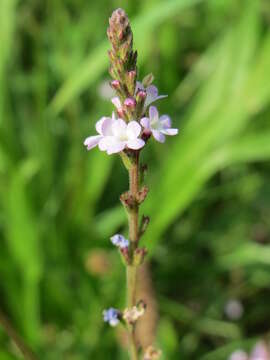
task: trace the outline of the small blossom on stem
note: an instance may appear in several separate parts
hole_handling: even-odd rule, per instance
[[[109,118],[105,117],[98,121],[96,125],[96,129],[99,135],[95,136],[90,136],[84,141],[84,145],[87,146],[87,150],[91,149],[98,145],[101,151],[106,151],[108,155],[118,153],[127,148],[135,150],[142,148],[146,144],[143,140],[139,138],[141,131],[141,127],[136,121],[132,121],[127,124],[124,120],[120,119],[115,120],[115,117]]]
[[[132,121],[127,124],[123,119],[119,119],[112,122],[108,127],[106,132],[106,136],[99,142],[99,146],[100,150],[105,151],[109,154],[118,153],[122,151],[126,148],[137,150],[142,148],[146,144],[143,140],[139,138],[141,131],[141,127],[136,121]]]
[[[157,108],[153,106],[150,106],[149,111],[149,118],[145,117],[141,119],[140,123],[144,128],[146,132],[150,132],[154,135],[153,136],[157,141],[162,143],[165,142],[165,135],[173,136],[178,134],[178,129],[174,128],[171,128],[171,120],[169,116],[167,115],[162,115],[160,118]]]
[[[123,235],[117,234],[111,237],[111,241],[113,244],[121,249],[125,249],[128,248],[129,244],[129,240],[124,237]]]
[[[108,322],[111,326],[115,327],[119,323],[120,319],[120,311],[114,308],[109,308],[108,310],[104,310],[103,313],[103,317],[105,322]]]
[[[133,306],[132,308],[128,309],[128,308],[124,310],[123,317],[124,320],[129,324],[134,324],[140,317],[144,315],[146,306],[144,306],[146,305],[142,302],[137,305],[138,306]]]
[[[147,107],[154,102],[160,99],[166,98],[169,95],[158,95],[158,89],[156,86],[152,85],[148,86],[145,88],[143,84],[137,80],[135,93],[139,92],[140,91],[145,91],[146,93],[146,97],[144,107],[145,105],[145,111]]]

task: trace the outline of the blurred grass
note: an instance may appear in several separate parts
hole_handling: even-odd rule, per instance
[[[95,150],[88,154],[82,146],[83,139],[93,131],[95,120],[112,111],[104,81],[108,80],[106,51],[108,44],[105,38],[108,17],[115,7],[124,6],[132,21],[135,44],[139,51],[140,77],[153,71],[161,93],[169,93],[169,100],[159,104],[162,111],[171,115],[180,132],[178,137],[170,139],[162,146],[151,141],[143,153],[143,160],[149,164],[149,173],[145,179],[151,190],[142,210],[151,216],[151,223],[143,241],[150,250],[151,273],[161,316],[157,331],[157,343],[164,351],[164,359],[227,359],[230,352],[239,347],[249,348],[257,338],[268,335],[270,312],[268,305],[270,277],[270,206],[269,170],[270,147],[269,71],[270,67],[270,6],[268,0],[222,0],[112,1],[86,2],[82,0],[55,1],[47,0],[43,2],[2,0],[0,4],[0,227],[1,241],[0,264],[0,304],[20,332],[38,353],[40,359],[108,359],[109,354],[118,359],[126,359],[120,334],[110,330],[102,322],[102,309],[109,306],[122,306],[124,298],[124,270],[108,239],[115,231],[126,231],[126,217],[118,201],[119,194],[127,189],[127,176],[117,157],[110,157]],[[0,329],[0,360],[22,358]],[[234,322],[223,312],[227,302],[236,297],[242,304],[245,314]]]

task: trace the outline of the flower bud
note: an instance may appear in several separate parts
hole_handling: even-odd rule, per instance
[[[119,90],[121,86],[121,85],[119,80],[114,80],[110,83],[112,88],[116,90]]]
[[[146,91],[142,90],[139,90],[137,94],[136,95],[137,102],[140,102],[145,100],[147,95]]]
[[[133,98],[128,98],[124,101],[124,105],[128,108],[133,110],[134,108],[135,110],[136,104],[136,100]]]
[[[143,248],[136,248],[135,252],[134,250],[133,259],[133,265],[136,266],[140,266],[144,261],[145,257],[147,254],[147,250],[144,246]]]

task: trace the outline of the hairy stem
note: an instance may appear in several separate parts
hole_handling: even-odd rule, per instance
[[[139,216],[139,206],[135,200],[135,205],[130,209],[129,216],[129,236],[132,256],[138,245],[139,235],[139,228],[138,224]],[[137,267],[133,265],[128,265],[126,270],[127,272],[127,307],[130,308],[136,305],[136,287],[137,271]],[[129,169],[129,190],[133,198],[136,199],[137,194],[139,190],[139,152],[136,152],[134,156],[134,161],[132,165]],[[129,329],[130,347],[130,354],[131,360],[138,360],[138,351],[136,343],[135,334],[135,325],[131,325]]]

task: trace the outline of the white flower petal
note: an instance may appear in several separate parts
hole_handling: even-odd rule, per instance
[[[164,143],[165,141],[165,135],[160,132],[161,131],[156,130],[152,130],[153,137],[159,142]]]
[[[114,121],[112,125],[112,130],[113,136],[120,138],[125,137],[127,125],[125,121],[121,119],[117,119],[119,120]]]
[[[111,101],[115,106],[117,109],[121,109],[122,106],[120,101],[119,97],[113,97],[111,100]]]
[[[137,150],[141,148],[145,145],[145,143],[142,139],[136,138],[138,139],[132,139],[127,141],[126,143],[128,148],[135,150]]]
[[[178,129],[172,128],[168,128],[166,129],[162,129],[161,132],[166,135],[173,136],[178,134]]]
[[[158,121],[159,117],[158,111],[156,107],[154,106],[150,106],[149,111],[149,113],[150,123]]]
[[[160,122],[163,126],[163,128],[171,128],[171,120],[169,116],[167,115],[162,115],[159,120]]]
[[[113,138],[109,136],[108,136],[101,138],[101,139],[98,144],[100,150],[103,151],[107,151],[108,147],[112,144],[113,140]]]
[[[93,148],[98,145],[99,141],[101,140],[102,136],[98,135],[96,136],[91,136],[85,139],[84,144],[86,147],[87,145],[87,150],[89,150]]]
[[[140,124],[146,129],[150,129],[150,122],[149,118],[145,117],[140,120]]]
[[[117,141],[115,138],[114,141],[109,145],[107,149],[107,153],[110,155],[112,154],[122,152],[120,151],[124,150],[126,143],[123,141]]]
[[[135,139],[139,136],[141,131],[141,127],[138,122],[134,121],[132,121],[128,123],[126,130],[126,132],[128,139]]]

